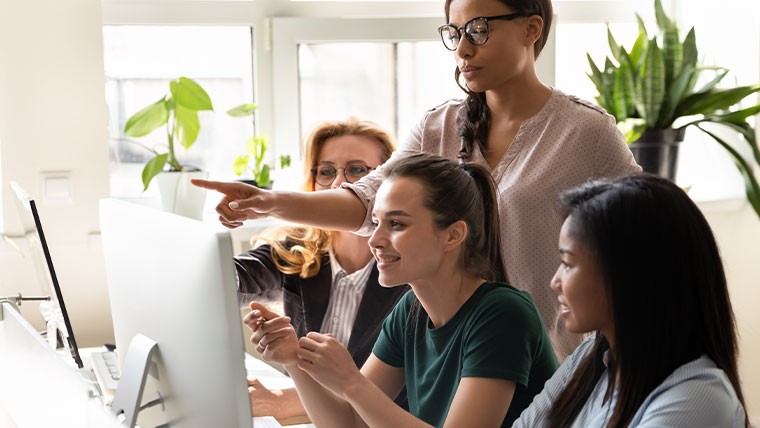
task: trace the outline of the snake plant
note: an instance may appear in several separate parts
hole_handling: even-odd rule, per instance
[[[161,153],[155,149],[135,142],[151,152],[155,155],[145,166],[142,172],[143,185],[145,191],[154,177],[164,170],[165,166],[169,164],[169,171],[181,171],[190,169],[179,162],[175,155],[174,142],[178,142],[188,150],[197,139],[200,130],[199,111],[208,110],[213,110],[211,99],[203,88],[195,81],[186,77],[181,77],[169,83],[169,93],[154,103],[136,112],[128,119],[124,129],[124,135],[131,137],[142,137],[165,125],[167,134],[168,149],[167,153]]]
[[[723,67],[703,65],[699,62],[695,31],[693,26],[682,40],[676,22],[666,15],[660,0],[654,1],[657,31],[654,35],[648,33],[641,17],[637,14],[639,33],[630,51],[618,44],[608,27],[608,42],[611,53],[600,68],[587,53],[591,71],[588,75],[598,91],[596,102],[616,118],[617,123],[629,143],[635,141],[647,130],[674,128],[674,122],[679,119],[678,129],[694,126],[704,132],[729,152],[744,180],[747,199],[760,217],[760,186],[754,174],[755,165],[760,165],[760,156],[755,129],[749,120],[760,112],[760,103],[741,108],[740,103],[760,90],[760,84],[726,88],[718,86],[729,71]],[[753,157],[747,159],[722,138],[703,125],[716,124],[734,130],[750,148]]]

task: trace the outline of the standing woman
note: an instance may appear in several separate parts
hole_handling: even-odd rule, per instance
[[[748,426],[737,367],[737,334],[724,271],[716,242],[705,218],[690,198],[671,181],[648,175],[632,175],[612,181],[596,181],[563,194],[562,203],[567,216],[559,236],[560,265],[550,287],[559,294],[562,318],[568,330],[577,333],[594,333],[566,360],[514,426],[519,428],[606,427],[702,427],[741,428]]]
[[[379,267],[381,285],[392,287],[408,283],[411,289],[389,315],[370,357],[360,371],[352,364],[346,350],[331,336],[312,332],[298,342],[289,318],[275,318],[257,303],[244,321],[254,332],[251,339],[264,358],[281,363],[290,373],[312,421],[319,427],[473,427],[484,428],[509,427],[557,367],[554,352],[542,322],[529,294],[503,283],[499,234],[490,232],[499,226],[494,189],[489,173],[477,165],[460,165],[439,156],[419,154],[395,160],[386,166],[388,177],[380,187],[372,217],[375,228],[369,242]],[[406,385],[410,412],[394,405],[391,399]]]
[[[369,356],[384,319],[408,287],[390,289],[381,287],[378,281],[378,270],[367,243],[368,238],[348,232],[333,232],[309,227],[285,227],[276,229],[265,239],[268,243],[234,257],[238,278],[239,299],[247,306],[251,299],[265,300],[282,295],[285,314],[291,318],[299,338],[311,331],[330,333],[348,348],[356,367],[360,367]],[[390,135],[372,122],[350,118],[345,121],[323,122],[315,127],[306,139],[304,166],[304,191],[323,191],[356,181],[387,160],[395,148]],[[302,416],[305,412],[294,389],[270,391],[256,381],[251,381],[251,403],[257,415],[270,415],[280,419]]]
[[[559,356],[567,355],[580,343],[581,337],[556,326],[558,304],[546,287],[553,275],[555,243],[562,221],[557,199],[559,192],[593,178],[617,176],[640,170],[611,116],[598,107],[545,85],[538,78],[534,64],[548,38],[553,12],[551,0],[446,0],[445,7],[447,24],[439,28],[444,45],[453,52],[456,63],[455,78],[467,94],[467,99],[449,101],[427,112],[394,157],[424,152],[478,164],[489,170],[497,186],[504,264],[509,282],[532,294],[544,321],[553,337]],[[308,195],[289,192],[268,192],[245,186],[194,180],[197,185],[222,192],[225,196],[217,207],[222,223],[229,227],[238,227],[243,220],[269,216],[331,229],[344,229],[370,233],[372,205],[384,175],[381,167],[377,172],[341,190]]]

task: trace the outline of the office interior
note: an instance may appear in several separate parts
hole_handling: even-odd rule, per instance
[[[4,239],[0,243],[0,296],[30,293],[38,288],[30,263],[17,246],[21,230],[8,182],[18,181],[37,201],[80,346],[97,346],[114,341],[97,207],[102,198],[127,195],[114,187],[123,177],[123,171],[113,160],[112,110],[106,103],[109,79],[105,68],[109,53],[105,51],[109,28],[140,27],[243,28],[249,35],[248,80],[238,101],[258,103],[254,133],[266,133],[272,143],[272,155],[294,154],[296,166],[278,173],[276,187],[298,187],[300,141],[310,122],[302,110],[304,57],[299,45],[325,43],[439,42],[435,27],[443,22],[443,0],[413,1],[219,0],[0,0],[0,225]],[[728,156],[706,143],[687,149],[679,164],[684,186],[693,188],[693,195],[715,232],[724,261],[740,335],[740,370],[750,419],[760,424],[760,324],[760,288],[756,287],[760,272],[756,248],[760,238],[760,221],[743,196],[742,182]],[[755,0],[726,0],[718,6],[705,0],[663,0],[667,12],[677,20],[684,34],[694,24],[702,59],[734,70],[730,84],[748,84],[760,81],[760,3]],[[652,2],[637,0],[554,0],[556,23],[553,45],[538,67],[546,83],[590,99],[594,94],[586,83],[567,88],[584,79],[587,68],[584,51],[591,42],[568,38],[582,33],[584,25],[595,26],[602,48],[606,42],[605,23],[635,26],[636,12],[653,26]],[[392,130],[400,141],[423,111],[396,111],[374,119]],[[232,235],[237,249],[244,248],[260,225],[250,225]],[[138,168],[125,177],[139,188],[128,197],[155,199],[155,192],[141,193]],[[21,311],[32,323],[41,322],[33,304],[23,305]],[[237,179],[221,165],[210,177],[220,179]],[[216,222],[212,206],[217,197],[210,193],[205,221]],[[453,60],[446,68],[436,72],[453,83]],[[219,116],[236,101],[233,97],[216,106]],[[242,147],[243,141],[229,143],[231,155]],[[455,88],[448,88],[435,95],[456,96]],[[396,97],[414,88],[396,87]],[[176,75],[164,75],[165,80],[186,74],[179,69]],[[227,166],[233,157],[214,161]],[[338,92],[318,94],[323,97],[341,96]],[[566,79],[570,67],[578,77]],[[357,58],[357,68],[367,66]],[[330,114],[346,114],[338,108]],[[398,59],[398,49],[390,57]]]

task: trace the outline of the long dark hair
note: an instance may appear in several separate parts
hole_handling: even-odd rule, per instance
[[[485,279],[504,282],[507,277],[501,255],[501,243],[497,202],[493,180],[489,172],[481,166],[473,164],[456,163],[443,157],[424,153],[420,153],[396,159],[385,168],[387,178],[398,177],[413,178],[420,181],[425,192],[424,206],[433,213],[436,224],[439,228],[444,228],[461,219],[467,223],[468,233],[463,246],[463,254],[464,268],[468,273]]]
[[[456,66],[454,75],[456,84],[467,94],[464,114],[462,115],[459,133],[462,140],[462,148],[459,155],[462,159],[469,159],[475,148],[485,149],[490,122],[490,111],[487,105],[484,92],[474,92],[461,83],[459,66]],[[537,15],[543,19],[543,29],[541,35],[534,45],[535,58],[538,58],[548,39],[552,23],[553,11],[551,0],[499,0],[516,13],[523,13]],[[449,14],[451,3],[455,0],[445,0],[445,11],[446,21],[449,22]]]
[[[608,427],[626,427],[648,395],[677,368],[705,354],[727,375],[740,402],[744,404],[737,368],[738,349],[736,327],[724,271],[716,241],[706,220],[694,202],[679,188],[668,180],[646,174],[635,174],[612,180],[602,180],[589,183],[563,193],[560,198],[567,217],[571,237],[593,253],[602,273],[609,302],[612,306],[615,341],[611,354],[608,397],[614,388],[617,374],[619,392]],[[570,427],[604,371],[603,355],[610,347],[606,339],[598,334],[592,351],[584,359],[565,388],[557,398],[549,414],[550,427]]]

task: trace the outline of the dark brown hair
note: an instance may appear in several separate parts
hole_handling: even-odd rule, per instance
[[[467,224],[468,232],[463,248],[464,268],[469,273],[489,280],[505,282],[507,278],[501,255],[501,244],[498,209],[493,179],[489,172],[481,166],[473,164],[456,163],[448,159],[431,154],[421,153],[396,159],[385,168],[386,179],[396,177],[413,178],[420,181],[425,192],[425,207],[432,211],[438,228],[444,228],[462,219]]]
[[[669,180],[646,174],[634,174],[614,180],[600,180],[583,185],[561,194],[561,202],[569,222],[569,235],[592,252],[601,271],[612,311],[615,339],[608,375],[611,395],[617,375],[619,392],[608,427],[627,427],[647,396],[677,368],[706,354],[726,375],[743,406],[744,402],[737,367],[738,346],[735,321],[722,262],[714,236],[705,218],[689,196]],[[598,334],[592,350],[582,361],[550,410],[549,425],[553,427],[569,427],[577,417],[605,370],[603,355],[611,347],[602,334]]]

